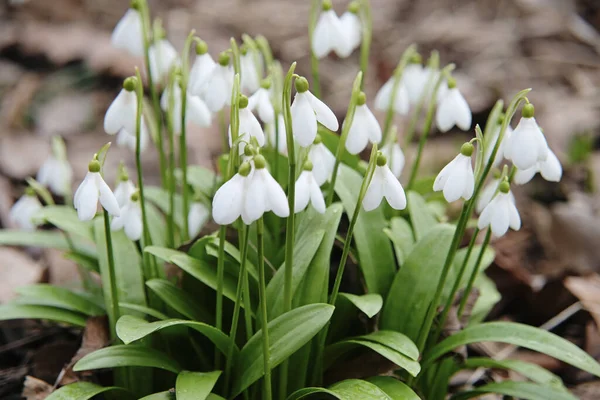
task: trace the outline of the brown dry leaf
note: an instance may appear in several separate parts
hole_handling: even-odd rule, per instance
[[[69,92],[53,97],[50,101],[40,106],[36,113],[35,119],[37,128],[37,133],[44,136],[52,136],[56,135],[67,136],[80,133],[88,126],[95,116],[94,113],[94,94],[89,94]]]
[[[28,375],[25,378],[23,390],[21,395],[27,400],[43,400],[53,391],[53,387],[48,383],[42,380]]]
[[[600,381],[596,381],[588,382],[580,384],[571,389],[571,393],[581,400],[596,400],[600,398]]]
[[[53,285],[67,287],[71,288],[81,286],[81,281],[77,265],[76,263],[64,257],[64,252],[56,249],[44,249],[44,259],[48,268],[48,283]]]
[[[8,179],[0,175],[0,226],[4,227],[8,227],[10,223],[9,218],[10,209],[14,203],[12,196],[12,190],[10,182]]]
[[[43,280],[45,269],[22,252],[12,248],[6,247],[0,247],[0,304],[8,301],[15,297],[15,288],[26,285],[38,283]]]
[[[0,137],[0,171],[9,177],[17,179],[23,179],[30,176],[35,176],[38,170],[50,153],[50,145],[48,140],[32,135],[21,132],[3,137]]]
[[[3,96],[0,106],[0,124],[12,128],[22,128],[24,117],[31,103],[33,98],[41,83],[39,75],[32,73],[25,73],[17,82],[13,89]]]
[[[573,276],[569,277],[564,280],[565,287],[576,297],[580,300],[583,305],[593,318],[597,326],[600,326],[600,275],[595,274],[585,277],[577,277]]]

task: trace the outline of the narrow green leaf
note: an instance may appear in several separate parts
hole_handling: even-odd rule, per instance
[[[129,394],[125,389],[118,387],[104,387],[88,382],[76,382],[62,387],[56,390],[46,397],[46,400],[84,400],[91,399],[95,396],[105,392],[117,390],[123,392],[122,394]],[[126,397],[133,398],[133,396],[129,395]]]
[[[380,294],[367,294],[359,296],[357,295],[346,293],[340,293],[340,298],[344,298],[353,304],[357,308],[364,313],[370,318],[376,315],[381,309],[383,305],[383,300]]]
[[[232,271],[236,277],[239,273],[240,256],[240,250],[230,243],[226,241],[224,251],[225,249],[226,256],[230,256],[233,264],[237,264],[238,268],[234,271]],[[208,237],[206,249],[207,254],[213,257],[218,258],[219,237],[214,236]],[[249,277],[254,279],[254,281],[258,282],[258,271],[255,265],[248,260],[246,260],[246,267]]]
[[[501,300],[501,295],[496,287],[496,285],[492,279],[488,278],[485,274],[481,274],[476,280],[474,286],[479,289],[479,295],[471,313],[471,316],[469,320],[469,325],[479,323],[483,321],[491,311],[496,304]]]
[[[187,172],[187,180],[189,184],[209,198],[212,197],[215,191],[219,186],[220,177],[216,176],[214,172],[207,168],[195,165],[189,165]],[[178,169],[175,171],[176,177],[181,183],[182,177],[181,170]]]
[[[572,343],[552,333],[537,328],[522,324],[507,322],[489,322],[471,326],[447,338],[432,348],[423,360],[423,367],[431,365],[437,358],[460,346],[480,342],[499,342],[511,344],[543,353],[595,375],[600,377],[600,365],[584,351]]]
[[[18,301],[21,304],[32,304],[59,307],[74,311],[79,312],[88,316],[96,316],[105,314],[105,310],[97,304],[86,297],[70,290],[46,284],[36,284],[17,288],[15,291],[27,299],[19,298]]]
[[[8,303],[0,306],[0,320],[29,319],[37,319],[48,320],[70,324],[81,327],[85,327],[86,323],[86,317],[80,313],[56,307],[36,305],[24,305],[12,303]]]
[[[67,251],[62,255],[66,259],[71,260],[80,266],[90,271],[94,272],[99,273],[99,267],[97,257],[92,257],[85,255],[69,251]]]
[[[148,346],[136,345],[116,345],[95,351],[85,356],[77,362],[73,368],[74,371],[81,371],[97,369],[127,367],[133,366],[144,367],[150,367],[167,370],[176,373],[180,372],[181,368],[177,362],[165,354]]]
[[[428,308],[434,296],[440,274],[451,242],[455,227],[445,224],[438,224],[421,239],[416,244],[406,259],[401,269],[397,272],[386,300],[381,315],[381,329],[398,331],[408,336],[411,340],[416,341]]]
[[[165,320],[169,318],[169,317],[161,312],[151,308],[134,304],[129,303],[119,302],[120,308],[136,313],[145,314],[149,316],[153,317],[159,320]]]
[[[447,282],[450,282],[444,287],[443,298],[444,300],[448,298],[452,286],[453,286],[459,271],[463,263],[467,252],[467,248],[464,248],[457,251],[452,267],[449,273]],[[476,262],[481,249],[481,245],[475,245],[473,249],[460,284],[459,289],[465,288],[475,267]],[[493,249],[487,246],[483,256],[480,267],[480,272],[485,271],[492,263],[495,257],[495,253]]]
[[[314,399],[314,400],[341,399],[336,393],[328,389],[316,387],[306,387],[308,388],[303,388],[296,391],[289,396],[288,396],[287,400]]]
[[[467,369],[485,368],[498,369],[506,369],[514,371],[536,383],[552,386],[564,389],[563,381],[556,375],[544,368],[536,364],[520,360],[512,359],[497,360],[485,357],[473,357],[465,360],[461,367]]]
[[[138,400],[176,400],[174,391],[164,391],[162,392],[154,393],[144,397]]]
[[[487,384],[471,391],[458,393],[452,396],[451,400],[465,400],[481,396],[488,393],[494,393],[526,400],[577,400],[577,397],[566,391],[558,391],[553,387],[530,382],[505,381]]]
[[[63,233],[56,231],[37,231],[31,232],[18,230],[0,229],[0,245],[17,246],[27,246],[45,248],[52,248],[66,251],[71,250],[70,246]],[[76,251],[88,256],[96,257],[96,250],[93,245],[79,238],[71,238]]]
[[[214,371],[205,373],[199,372],[182,371],[178,376],[176,382],[176,396],[177,400],[203,400],[207,399],[221,374],[221,371]]]
[[[388,395],[391,399],[396,400],[421,400],[419,396],[407,385],[399,380],[389,376],[375,376],[367,379],[367,381],[377,386]]]
[[[170,206],[169,193],[165,190],[161,188],[153,186],[145,186],[144,191],[145,198],[157,206],[159,210],[163,212],[166,216],[170,211]],[[174,222],[180,229],[183,225],[182,206],[183,201],[180,194],[176,193],[174,197]]]
[[[355,339],[365,340],[381,344],[390,348],[406,356],[415,361],[419,361],[419,352],[417,346],[405,335],[399,332],[383,330],[378,330],[365,335],[354,338]]]
[[[398,217],[393,217],[390,222],[390,227],[383,230],[393,243],[399,266],[403,265],[406,258],[412,249],[415,242],[412,229],[410,225],[404,218]]]
[[[76,210],[70,206],[52,205],[54,206],[47,206],[39,210],[32,218],[37,221],[45,223],[49,223],[55,226],[61,230],[70,234],[77,235],[90,241],[94,241],[93,228],[93,223],[89,221],[83,221],[79,220]]]
[[[155,246],[166,246],[167,240],[167,233],[165,217],[159,212],[155,206],[151,204],[147,204],[146,208],[148,225],[149,233],[150,231],[151,243]],[[181,213],[180,216],[181,219]]]
[[[188,293],[166,279],[153,279],[146,282],[146,285],[162,300],[170,307],[190,320],[212,323],[214,319],[212,315],[206,310]]]
[[[342,400],[353,400],[357,399],[366,400],[395,400],[386,394],[384,391],[374,384],[363,380],[355,379],[349,379],[330,386],[330,390],[336,393]]]
[[[120,318],[116,327],[118,337],[126,344],[132,343],[132,342],[143,338],[153,333],[163,329],[175,326],[185,326],[195,330],[209,339],[222,352],[226,355],[231,343],[230,338],[225,334],[213,326],[200,322],[172,319],[162,321],[148,322],[142,319],[133,316],[125,315]]]
[[[433,213],[431,212],[422,196],[413,191],[407,192],[408,208],[415,238],[417,242],[425,236],[427,232],[437,225],[438,223]]]
[[[273,369],[300,348],[319,332],[329,320],[334,310],[333,306],[326,304],[312,304],[293,309],[268,323],[270,347],[270,364]],[[262,347],[262,331],[258,331],[245,345],[240,354],[235,370],[235,374],[232,391],[233,398],[264,375],[264,367]]]

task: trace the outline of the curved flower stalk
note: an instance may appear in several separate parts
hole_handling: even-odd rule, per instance
[[[405,157],[403,152],[398,142],[395,142],[387,144],[382,147],[380,151],[388,160],[388,165],[394,176],[399,179],[403,170],[405,163]]]
[[[41,166],[37,173],[36,180],[41,184],[48,187],[50,191],[59,196],[70,197],[73,173],[72,168],[67,159],[64,141],[58,135],[52,138],[52,153]]]
[[[114,218],[111,222],[111,230],[116,231],[124,229],[126,236],[133,241],[137,241],[141,239],[143,231],[141,208],[139,200],[139,192],[135,191],[121,208],[119,216]]]
[[[197,39],[195,48],[196,56],[191,69],[189,73],[188,90],[191,94],[199,96],[202,92],[204,86],[209,79],[213,71],[217,64],[216,63],[208,52],[208,45],[203,40]]]
[[[455,125],[461,129],[466,131],[470,129],[472,121],[472,115],[468,104],[456,86],[456,82],[454,78],[449,78],[447,81],[447,87],[448,89],[446,93],[438,94],[438,98],[439,102],[436,114],[436,125],[441,132],[445,132],[449,130]]]
[[[115,196],[109,187],[105,182],[100,172],[101,166],[96,157],[89,163],[87,174],[75,193],[74,198],[74,206],[77,211],[79,219],[83,221],[88,221],[93,219],[96,213],[98,200],[106,211],[113,216],[118,217],[120,214],[119,204]]]
[[[529,103],[522,108],[522,117],[512,134],[507,140],[504,150],[504,156],[511,161],[520,170],[528,170],[536,166],[536,163],[546,161],[548,157],[549,151],[547,143],[545,138],[534,117],[534,106]]]
[[[9,214],[9,218],[15,225],[24,230],[29,231],[33,231],[36,229],[37,223],[32,219],[37,212],[43,208],[43,207],[36,194],[33,188],[28,187],[23,195],[14,204],[11,208]]]
[[[510,191],[510,185],[506,179],[498,187],[498,193],[483,210],[478,221],[478,228],[483,229],[489,226],[493,234],[498,237],[502,236],[508,231],[509,227],[514,230],[519,230],[521,226],[521,222],[519,214]]]
[[[364,92],[361,92],[358,96],[353,120],[352,121],[345,144],[346,150],[351,154],[357,154],[364,150],[369,142],[379,144],[382,139],[382,133],[381,128],[377,120],[366,104],[366,96]]]
[[[295,197],[295,208],[294,212],[297,213],[302,211],[307,208],[310,203],[316,211],[322,214],[326,211],[325,202],[323,194],[320,189],[319,184],[317,183],[313,174],[313,166],[312,161],[308,160],[304,163],[303,170],[295,184],[296,186]]]
[[[472,144],[468,142],[462,145],[460,153],[440,171],[434,182],[433,191],[443,191],[445,199],[449,202],[455,201],[462,197],[463,199],[468,200],[472,197],[475,183],[471,158],[474,148]]]
[[[365,211],[371,211],[378,208],[384,197],[390,206],[397,210],[403,210],[407,204],[406,196],[403,187],[394,175],[387,164],[386,158],[380,151],[377,157],[376,164],[371,181],[366,191],[362,204]]]
[[[531,168],[524,170],[517,169],[514,178],[514,183],[521,185],[528,182],[539,172],[546,181],[555,182],[559,182],[562,176],[562,167],[560,162],[552,150],[548,148],[548,158],[544,161],[539,161]]]
[[[210,111],[202,99],[198,96],[193,95],[188,92],[186,95],[186,107],[185,111],[186,117],[186,121],[199,127],[207,127],[211,125],[212,116]],[[181,135],[182,129],[182,121],[181,117],[182,111],[182,92],[180,83],[176,82],[173,86],[173,108],[171,113],[173,134]],[[170,87],[167,87],[161,97],[161,108],[166,112],[168,111],[170,91]]]
[[[131,8],[127,10],[123,17],[119,21],[115,27],[111,35],[111,43],[116,48],[125,50],[132,55],[140,57],[144,55],[144,37],[142,16],[139,10],[140,4],[136,1],[132,1]]]
[[[215,113],[221,110],[227,105],[231,105],[231,98],[233,79],[233,71],[229,64],[230,64],[230,56],[225,51],[219,55],[218,63],[212,70],[206,81],[199,89],[198,94],[205,102],[211,112]]]
[[[252,112],[249,107],[249,102],[247,97],[241,94],[238,101],[239,109],[239,130],[240,134],[238,138],[239,143],[238,146],[240,155],[244,153],[244,147],[254,139],[261,148],[265,143],[265,138],[264,133],[260,124]],[[233,145],[231,129],[231,125],[228,130],[229,144],[230,148]]]
[[[155,39],[154,43],[150,46],[148,51],[149,63],[149,69],[155,81],[161,82],[165,81],[172,67],[178,63],[178,56],[177,52],[171,43],[166,38],[166,34],[162,30]]]
[[[260,87],[256,92],[248,98],[248,106],[252,111],[257,112],[259,117],[266,124],[271,124],[274,120],[274,108],[271,102],[271,95],[270,93],[271,83],[270,79],[266,79],[261,82]]]
[[[335,164],[336,159],[334,155],[324,144],[320,135],[317,135],[308,153],[308,158],[313,164],[319,166],[319,168],[313,170],[314,177],[318,185],[321,186],[327,181],[331,180]]]
[[[330,0],[323,0],[321,8],[321,13],[314,28],[311,41],[311,48],[314,55],[319,59],[324,57],[333,51],[340,57],[345,57],[349,56],[353,49],[351,39],[346,33],[348,28],[356,28],[347,23],[345,27],[333,9]]]

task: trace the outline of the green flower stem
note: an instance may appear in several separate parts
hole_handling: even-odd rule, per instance
[[[229,147],[228,136],[227,126],[225,118],[225,110],[223,109],[218,112],[218,117],[219,129],[221,134],[222,144],[222,152],[226,152]]]
[[[119,300],[115,269],[114,257],[112,244],[112,240],[109,216],[108,212],[104,208],[103,212],[105,235],[107,251],[108,267],[108,277],[110,284],[110,292],[111,294],[109,304],[106,304],[106,309],[113,311],[108,314],[109,318],[109,324],[112,341],[119,341],[116,332],[116,323],[120,317]]]
[[[391,129],[394,112],[394,105],[398,89],[401,82],[403,71],[405,67],[416,52],[416,46],[413,44],[408,47],[403,53],[397,66],[394,71],[393,78],[394,80],[389,102],[384,123],[382,146],[390,142],[390,129]]]
[[[264,376],[264,390],[263,395],[265,400],[272,400],[271,370],[269,360],[270,358],[270,346],[268,332],[268,325],[267,306],[266,291],[264,253],[264,227],[263,218],[261,217],[257,222],[257,238],[258,258],[259,280],[260,315],[263,346]]]
[[[168,186],[167,184],[169,203],[169,209],[167,215],[167,246],[171,248],[175,248],[175,236],[174,219],[175,207],[174,203],[175,191],[175,163],[174,126],[174,120],[177,116],[174,113],[174,102],[175,104],[174,88],[176,84],[176,71],[173,67],[170,72],[168,82],[168,91],[166,119],[168,142]]]
[[[370,48],[372,37],[372,23],[371,6],[369,0],[362,0],[360,10],[361,14],[362,32],[362,37],[360,55],[360,69],[362,73],[363,79],[361,82],[361,90],[364,90],[364,88],[369,60]]]
[[[309,20],[309,27],[308,31],[310,52],[311,65],[312,85],[311,84],[312,90],[311,91],[316,97],[320,98],[321,96],[320,75],[319,72],[319,60],[316,56],[312,50],[312,46],[313,36],[318,17],[321,11],[321,0],[312,0],[311,5]]]
[[[331,178],[330,189],[327,198],[327,206],[331,205],[333,201],[335,190],[335,185],[342,156],[345,150],[345,145],[348,134],[353,122],[353,120],[357,104],[358,98],[361,92],[361,84],[363,76],[362,71],[359,71],[354,81],[352,89],[351,97],[346,116],[342,125],[342,130],[336,151],[335,162]]]
[[[437,93],[439,88],[448,74],[455,68],[454,64],[448,64],[441,72],[435,85],[429,101],[428,109],[422,134],[420,139],[416,157],[414,161],[408,185],[407,186],[407,191],[411,189],[415,181],[419,168],[424,147],[433,124],[434,114],[437,101]]]
[[[217,265],[217,287],[216,308],[215,312],[216,316],[216,328],[222,331],[223,329],[223,288],[224,270],[225,250],[224,252],[227,230],[227,225],[220,225],[218,236],[219,238],[218,256]],[[216,368],[220,368],[221,362],[221,355],[219,352],[215,352],[215,364]]]
[[[476,261],[474,270],[472,272],[469,281],[464,291],[458,310],[457,315],[459,318],[462,316],[466,304],[474,283],[479,273],[482,259],[486,249],[489,244],[491,236],[491,229],[488,227],[487,232],[482,245]]]

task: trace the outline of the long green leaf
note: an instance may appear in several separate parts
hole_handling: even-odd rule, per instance
[[[418,241],[393,280],[393,284],[385,301],[381,316],[381,328],[401,332],[408,336],[411,340],[416,341],[421,326],[435,293],[437,284],[454,231],[454,227],[446,224],[438,224],[426,234],[424,238]]]
[[[88,316],[96,316],[105,314],[105,310],[97,304],[84,296],[67,289],[45,284],[32,285],[20,287],[16,289],[17,293],[27,298],[25,299],[21,298],[17,300],[21,304],[31,304],[51,306],[62,308],[82,313]]]
[[[408,222],[404,218],[398,217],[393,217],[390,222],[390,227],[383,230],[393,243],[394,248],[399,266],[403,265],[406,258],[412,249],[415,242],[412,229]]]
[[[289,396],[288,396],[287,400],[314,399],[314,400],[341,399],[336,393],[328,389],[316,387],[306,387],[308,388],[303,388],[296,391]]]
[[[164,189],[153,186],[145,186],[144,190],[144,194],[147,199],[154,204],[166,215],[170,212],[169,193]],[[182,208],[183,201],[180,194],[175,193],[174,198],[174,222],[180,229],[183,225]]]
[[[451,400],[465,400],[481,396],[488,393],[497,393],[502,395],[509,396],[525,400],[578,400],[575,396],[566,391],[557,391],[553,386],[547,386],[530,382],[504,381],[502,382],[490,383],[467,392],[462,392],[452,396]]]
[[[178,374],[176,382],[176,394],[177,400],[203,400],[207,399],[221,374],[221,371],[214,371],[205,373],[197,372],[184,371]]]
[[[374,384],[363,380],[355,379],[350,379],[334,384],[329,388],[338,395],[342,400],[395,400],[386,394],[384,391]]]
[[[334,310],[333,306],[326,304],[311,304],[294,309],[269,322],[268,326],[270,345],[270,365],[273,369],[300,348],[319,332],[329,320]],[[241,392],[264,375],[264,367],[262,347],[262,331],[259,331],[248,341],[240,353],[239,360],[236,364],[235,375],[232,392],[233,398]]]
[[[190,320],[212,323],[214,319],[212,315],[206,310],[189,294],[171,282],[165,279],[153,279],[146,282],[146,285],[162,300],[170,307]]]
[[[94,241],[93,226],[92,222],[79,220],[77,213],[73,207],[67,206],[53,205],[55,206],[47,206],[39,210],[32,218],[41,222],[47,222],[70,234],[78,235],[90,241]]]
[[[351,303],[357,308],[364,313],[370,318],[376,315],[381,309],[383,305],[383,300],[380,294],[368,294],[360,296],[348,293],[340,293],[340,299],[345,299]]]
[[[423,367],[431,365],[437,358],[460,346],[480,342],[499,342],[511,344],[543,353],[595,375],[600,377],[600,365],[584,351],[572,343],[552,333],[537,328],[522,324],[507,322],[489,322],[471,326],[447,338],[432,348],[426,355],[423,361]]]
[[[95,351],[85,356],[77,362],[73,368],[74,371],[80,371],[109,368],[114,368],[135,366],[142,367],[150,367],[167,370],[176,373],[180,372],[181,368],[177,362],[165,354],[148,346],[136,345],[116,345]]]
[[[385,297],[389,291],[395,272],[395,261],[391,243],[384,231],[387,226],[383,213],[383,207],[379,208],[370,212],[360,211],[354,231],[354,240],[358,252],[359,264],[369,293],[377,293]],[[347,214],[352,216],[358,197],[359,189],[363,180],[362,175],[341,163],[335,190],[342,202]]]
[[[9,230],[5,229],[0,231],[0,245],[17,246],[27,246],[45,248],[52,248],[66,251],[71,250],[69,243],[63,233],[56,231],[36,231],[32,232],[17,230]],[[96,250],[94,246],[86,241],[79,238],[71,238],[76,251],[87,256],[96,257]]]
[[[422,196],[413,191],[407,192],[408,208],[415,238],[417,242],[423,238],[430,230],[438,224],[438,222],[433,214],[430,210]]]
[[[232,264],[236,264],[236,269],[231,271],[232,275],[238,276],[239,272],[239,267],[241,255],[240,254],[240,250],[230,243],[226,241],[224,249],[226,256],[231,257]],[[219,238],[215,236],[211,236],[207,238],[206,253],[213,257],[218,258]],[[254,281],[258,282],[258,271],[255,265],[248,260],[246,260],[246,267],[249,277],[254,279]]]
[[[421,400],[419,396],[407,385],[399,380],[389,376],[375,376],[367,379],[367,381],[377,386],[387,394],[391,399],[396,400]]]
[[[37,319],[48,320],[70,324],[81,327],[85,327],[86,323],[86,318],[83,314],[69,310],[50,306],[32,305],[24,305],[12,303],[8,303],[4,305],[0,305],[0,320],[29,319]]]
[[[196,165],[188,166],[187,177],[188,184],[199,190],[205,195],[210,198],[214,193],[214,192],[219,186],[219,179],[212,170]],[[176,173],[176,177],[180,182],[182,179],[182,173],[178,168],[175,172]]]
[[[473,369],[482,367],[496,369],[505,369],[514,371],[536,383],[552,386],[565,389],[562,381],[559,377],[546,369],[536,364],[520,360],[512,359],[497,360],[485,357],[473,357],[465,360],[461,367],[467,369]]]
[[[136,317],[125,315],[118,320],[116,328],[118,337],[125,343],[128,344],[145,337],[153,333],[163,329],[175,326],[185,326],[195,330],[209,339],[222,352],[226,355],[231,343],[230,338],[224,333],[212,326],[201,322],[171,319],[162,321],[148,322],[142,319]]]
[[[491,311],[496,304],[501,300],[501,295],[492,279],[488,278],[485,274],[481,274],[476,280],[474,286],[479,289],[479,295],[473,308],[469,321],[469,325],[479,323],[483,321]]]
[[[104,387],[88,382],[76,382],[62,387],[56,390],[46,397],[46,400],[85,400],[93,398],[95,396],[105,392],[118,390],[124,393],[121,394],[128,394],[128,393],[125,389],[118,387]],[[129,394],[129,398],[134,397]]]
[[[154,393],[144,397],[138,400],[176,400],[174,392],[168,391],[164,391],[162,392]]]
[[[123,309],[135,313],[144,314],[150,316],[159,320],[165,320],[170,318],[161,312],[151,308],[134,304],[129,303],[119,302],[119,306]]]
[[[408,357],[413,360],[418,361],[419,357],[419,352],[417,346],[406,336],[398,332],[392,331],[380,330],[369,333],[369,334],[357,337],[355,339],[365,340],[381,344],[390,348]]]
[[[159,212],[155,206],[151,204],[147,204],[146,208],[148,225],[149,233],[150,231],[151,243],[155,246],[166,246],[167,242],[167,233],[165,217]],[[181,212],[178,217],[181,218]]]

